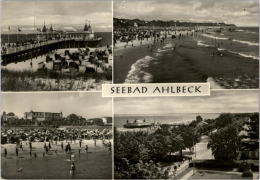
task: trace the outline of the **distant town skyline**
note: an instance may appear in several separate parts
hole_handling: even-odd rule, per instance
[[[154,114],[161,115],[177,113],[195,113],[199,114],[212,113],[247,113],[258,112],[258,103],[259,105],[258,96],[259,91],[255,90],[249,90],[245,91],[241,90],[225,91],[219,90],[221,91],[212,91],[210,96],[201,96],[185,97],[154,97],[122,98],[116,98],[114,101],[114,111],[116,115],[137,115]]]
[[[33,111],[42,112],[62,112],[64,116],[66,116],[73,113],[77,115],[88,119],[89,118],[106,117],[104,116],[112,117],[112,98],[102,98],[100,93],[96,93],[92,92],[84,93],[71,92],[59,93],[51,92],[53,93],[18,93],[20,94],[14,93],[6,93],[2,94],[1,115],[4,111],[7,113],[11,112],[15,113],[19,118],[23,117],[25,112]]]
[[[259,26],[259,17],[258,0],[114,0],[114,17],[119,18],[148,20],[163,20],[167,21],[171,20],[175,20],[191,22],[223,22],[229,24],[234,24],[238,26]]]
[[[36,26],[43,26],[44,22],[49,25],[52,24],[57,24],[65,26],[75,25],[79,25],[84,24],[86,20],[90,21],[92,26],[95,31],[112,31],[112,0],[98,0],[100,1],[92,0],[77,0],[73,1],[63,0],[57,0],[53,1],[47,0],[14,0],[10,1],[4,0],[0,3],[2,4],[1,19],[1,24],[5,29],[10,26],[29,26],[34,27],[34,21]]]

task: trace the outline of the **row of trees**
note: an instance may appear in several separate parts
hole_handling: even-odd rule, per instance
[[[40,122],[35,119],[31,120],[22,118],[13,118],[9,119],[5,122],[2,120],[1,122],[3,126],[34,126],[32,125],[49,126],[55,127],[64,126],[79,126],[90,125],[94,125],[95,123],[96,122],[89,121],[85,118],[77,115],[75,114],[71,114],[66,117],[61,119],[49,119],[44,121],[40,121]]]
[[[251,114],[222,114],[212,123],[215,128],[215,132],[214,133],[210,133],[210,141],[208,144],[208,148],[211,148],[213,154],[216,160],[233,160],[237,159],[239,151],[242,147],[243,146],[241,141],[243,137],[239,135],[239,134],[243,127],[243,125],[248,124],[250,129],[247,137],[244,138],[255,139],[259,139],[259,114],[257,113],[253,113]],[[250,121],[247,121],[249,117]]]
[[[143,131],[133,132],[119,132],[115,130],[114,135],[115,147],[114,151],[115,165],[115,178],[124,179],[135,178],[133,179],[154,178],[161,179],[166,178],[159,163],[167,161],[177,161],[183,159],[182,150],[188,148],[192,148],[194,144],[198,142],[200,137],[203,135],[209,136],[208,148],[210,148],[216,160],[220,160],[231,161],[237,159],[239,151],[242,145],[241,142],[242,138],[239,134],[245,124],[249,123],[250,127],[247,139],[248,138],[255,139],[259,139],[259,113],[246,113],[244,114],[220,114],[218,118],[204,120],[199,116],[197,116],[196,120],[187,125],[174,126],[162,125],[154,132]],[[179,152],[177,157],[172,155],[177,152]]]
[[[129,178],[133,178],[137,179],[142,178],[163,178],[164,174],[159,170],[161,168],[159,162],[172,161],[182,161],[183,157],[182,150],[188,148],[192,148],[193,145],[198,142],[200,136],[196,130],[196,123],[191,125],[182,125],[174,127],[167,125],[163,125],[154,132],[146,132],[142,131],[134,132],[118,132],[116,129],[114,133],[115,148],[114,152],[115,164],[115,178],[125,179]],[[174,156],[172,155],[177,152],[179,152],[178,156]],[[147,166],[152,167],[150,170],[146,168]]]
[[[128,19],[114,18],[114,19],[113,23],[115,28],[125,28],[134,27],[135,23],[136,24],[139,26],[152,26],[163,27],[182,26],[188,27],[191,26],[193,27],[198,25],[199,26],[217,26],[221,25],[223,26],[227,25],[232,26],[232,24],[219,23],[215,22],[216,23],[210,22],[199,23],[195,22],[183,22],[176,20],[167,21],[157,20],[148,21],[137,19]]]

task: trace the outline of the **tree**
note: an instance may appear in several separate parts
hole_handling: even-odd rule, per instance
[[[162,159],[166,157],[169,151],[169,136],[165,136],[161,134],[151,134],[148,139],[147,145],[148,147],[150,156],[152,160],[157,161]]]
[[[226,127],[218,130],[218,131],[210,135],[210,140],[208,144],[208,148],[211,148],[213,154],[216,160],[233,160],[237,158],[239,148],[241,140],[242,139],[238,136],[238,132],[237,128],[231,125],[230,125]]]
[[[250,116],[251,122],[249,124],[250,128],[249,137],[252,139],[259,139],[259,113],[254,113]]]
[[[221,114],[216,120],[216,128],[220,129],[221,128],[225,127],[233,122],[233,115],[231,114]]]

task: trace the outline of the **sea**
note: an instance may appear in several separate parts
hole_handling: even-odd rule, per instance
[[[11,34],[1,34],[1,42],[4,43],[8,43],[8,40],[10,43],[14,43],[18,41],[24,41],[32,39],[36,39],[37,35],[35,34],[17,33],[13,33]],[[101,36],[103,38],[100,45],[102,46],[111,45],[112,45],[112,32],[95,32],[96,37],[97,36]]]
[[[171,61],[173,61],[179,57],[177,53],[172,52],[173,47],[171,43],[166,44],[160,48],[156,48],[155,52],[151,53],[147,51],[147,54],[139,53],[141,52],[136,51],[136,54],[142,54],[142,58],[141,56],[135,59],[133,59],[135,55],[134,53],[126,56],[130,57],[132,63],[127,62],[127,57],[124,57],[124,53],[128,49],[123,49],[124,52],[116,57],[114,57],[114,61],[115,67],[119,66],[123,70],[118,72],[115,68],[115,75],[114,79],[115,83],[145,83],[182,82],[206,82],[208,77],[206,73],[202,72],[197,72],[197,70],[193,68],[193,62],[189,61],[189,59],[183,59],[187,61],[180,61],[176,62],[176,66],[172,67]],[[237,27],[235,31],[231,32],[230,31],[214,32],[208,32],[202,33],[193,38],[198,47],[216,47],[220,52],[223,51],[253,60],[259,60],[259,27]],[[168,67],[167,65],[162,66],[162,62],[168,63]],[[185,67],[189,63],[189,67]],[[183,34],[187,34],[184,31]],[[125,66],[129,68],[123,67]]]
[[[132,115],[119,115],[115,114],[114,121],[114,126],[119,129],[126,129],[122,126],[126,123],[127,119],[129,122],[133,122],[135,120],[145,120],[146,122],[158,124],[187,124],[193,121],[194,120],[196,120],[196,116],[200,115],[203,119],[214,119],[216,118],[221,114],[217,113],[173,113],[175,114],[157,115]]]
[[[199,45],[204,46],[217,46],[219,50],[226,50],[232,53],[235,53],[240,55],[246,57],[254,59],[259,59],[259,27],[238,27],[235,31],[231,32],[229,31],[225,31],[218,33],[216,32],[212,34],[202,34],[203,38],[203,40],[199,41]]]

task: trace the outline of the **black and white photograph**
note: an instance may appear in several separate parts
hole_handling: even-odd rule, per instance
[[[258,90],[220,90],[211,92],[211,96],[197,97],[158,97],[116,98],[114,102],[114,179],[180,179],[184,180],[191,179],[259,179],[259,115],[258,111],[259,105]]]
[[[114,83],[170,83],[209,82],[212,89],[255,89],[259,87],[259,7],[258,0],[114,0],[113,32],[114,58]]]
[[[1,76],[0,91],[1,143],[1,179],[137,179],[191,180],[208,179],[246,179],[255,180],[259,179],[259,39],[259,0],[0,0],[0,50],[1,62],[0,66]]]
[[[112,83],[112,0],[72,0],[3,0],[1,4],[1,85],[2,91],[94,91],[101,90],[101,84]]]
[[[82,93],[73,92],[61,93],[6,93],[2,94],[1,117],[1,178],[6,179],[112,179],[112,148],[113,144],[112,133],[112,98],[102,98],[100,93],[96,92]]]

